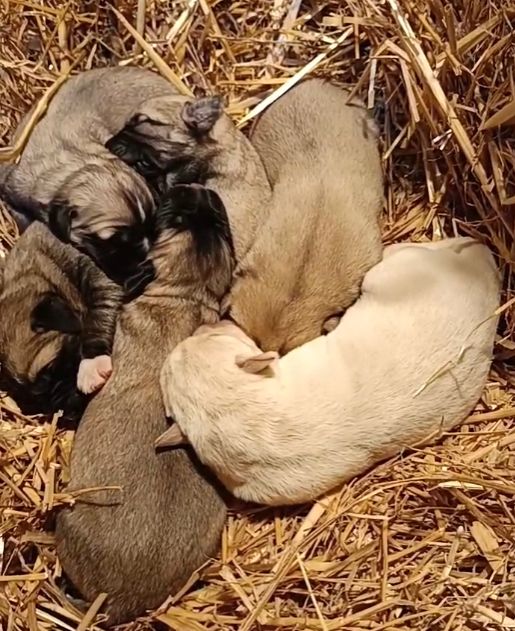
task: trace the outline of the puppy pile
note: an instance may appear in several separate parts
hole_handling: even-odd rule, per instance
[[[278,100],[260,118],[249,142],[224,113],[220,98],[187,99],[153,72],[129,67],[86,71],[64,83],[35,129],[18,164],[0,166],[0,193],[23,233],[3,263],[0,275],[0,360],[5,378],[23,408],[41,413],[62,410],[65,418],[79,423],[72,453],[69,492],[78,492],[76,505],[59,510],[56,525],[57,552],[70,587],[79,592],[82,607],[106,591],[108,624],[127,622],[179,591],[195,569],[218,550],[229,496],[274,506],[310,501],[405,447],[463,422],[482,395],[492,356],[501,284],[490,250],[468,237],[382,248],[379,219],[384,199],[377,128],[362,104],[340,88],[319,80],[304,81]]]

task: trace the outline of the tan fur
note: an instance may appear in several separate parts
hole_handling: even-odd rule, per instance
[[[360,299],[346,313],[334,332],[303,345],[277,361],[271,353],[265,360],[258,347],[234,325],[209,326],[177,346],[165,362],[160,381],[167,410],[204,463],[212,468],[228,489],[240,499],[275,505],[309,501],[406,447],[452,427],[464,420],[478,401],[488,375],[498,317],[492,317],[499,303],[500,279],[489,249],[465,237],[427,244],[400,244],[386,249],[384,259],[366,274]],[[177,442],[177,431],[170,442]]]
[[[167,426],[158,378],[164,359],[177,343],[192,333],[202,322],[213,323],[219,318],[219,299],[228,288],[232,271],[229,252],[218,269],[212,269],[207,280],[198,273],[197,256],[188,233],[175,235],[168,230],[152,252],[158,278],[147,287],[142,296],[125,306],[119,319],[113,351],[113,373],[104,387],[88,406],[77,432],[72,454],[70,491],[93,487],[120,486],[122,490],[88,493],[72,509],[64,509],[57,517],[57,553],[65,571],[86,599],[93,600],[101,591],[109,594],[107,610],[111,624],[123,622],[158,606],[169,595],[181,588],[193,571],[218,550],[226,505],[189,453],[183,450],[162,454],[155,454],[152,443]]]
[[[265,350],[276,350],[282,354],[320,334],[324,323],[330,317],[343,312],[357,298],[364,273],[380,260],[382,249],[378,222],[382,204],[382,175],[377,143],[377,132],[362,104],[346,105],[347,92],[315,78],[301,84],[276,101],[263,115],[257,124],[251,139],[262,159],[273,188],[273,198],[268,221],[261,227],[255,244],[241,264],[230,297],[230,316]]]
[[[230,118],[220,111],[220,116],[203,141],[191,149],[190,153],[194,158],[207,166],[205,185],[219,194],[225,206],[229,217],[237,262],[241,260],[254,242],[258,229],[264,222],[268,214],[271,191],[261,160],[251,143],[236,127]],[[166,96],[148,100],[138,111],[135,118],[141,118],[141,122],[133,124],[129,128],[155,153],[160,164],[165,165],[168,157],[184,151],[187,143],[192,143],[184,137],[182,115],[184,104],[192,100],[185,97],[170,98]],[[173,171],[168,183],[175,184]]]
[[[99,340],[105,349],[110,349],[114,332],[116,313],[122,299],[121,290],[98,269],[87,256],[81,254],[70,245],[63,244],[54,237],[44,225],[35,223],[22,235],[7,256],[1,270],[0,297],[0,359],[3,369],[18,383],[30,386],[43,368],[56,359],[63,349],[63,342],[72,338],[54,329],[41,334],[31,329],[31,318],[34,308],[46,295],[56,295],[74,312],[82,323],[82,344]],[[94,357],[93,353],[85,357]],[[73,372],[73,365],[68,368]]]
[[[133,211],[123,192],[139,199],[147,212],[153,205],[150,193],[143,178],[110,153],[104,145],[114,134],[118,133],[133,113],[146,99],[163,95],[175,95],[175,90],[166,80],[154,73],[137,67],[112,67],[83,72],[67,80],[52,100],[44,117],[35,127],[17,165],[11,166],[3,178],[4,194],[16,209],[15,199],[48,205],[54,198],[66,201],[71,194],[80,213],[75,219],[79,227],[97,221],[100,216],[106,227],[112,228],[122,225],[131,225],[134,221]],[[93,178],[85,177],[84,167],[97,170]],[[44,215],[46,211],[44,207],[40,212]]]

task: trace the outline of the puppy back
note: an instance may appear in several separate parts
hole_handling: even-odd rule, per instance
[[[270,106],[260,118],[253,131],[251,140],[261,157],[272,185],[285,173],[304,168],[313,178],[313,172],[333,173],[343,177],[342,166],[353,171],[355,162],[367,161],[375,168],[379,161],[377,146],[378,132],[374,121],[362,102],[356,99],[349,100],[349,92],[321,79],[309,79],[294,87]]]

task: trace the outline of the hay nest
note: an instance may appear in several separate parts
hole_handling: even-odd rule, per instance
[[[65,74],[74,70],[119,63],[134,63],[156,67],[182,89],[200,93],[214,89],[226,95],[230,113],[243,124],[254,118],[263,103],[309,73],[353,86],[379,114],[382,126],[384,168],[387,179],[384,242],[429,239],[457,233],[479,236],[492,246],[504,275],[503,313],[490,381],[476,412],[459,431],[446,433],[435,447],[413,448],[355,480],[322,502],[292,510],[241,509],[232,511],[224,533],[222,553],[199,572],[181,598],[175,598],[154,615],[128,626],[132,630],[160,627],[185,631],[270,629],[340,631],[396,629],[445,630],[515,628],[515,430],[510,427],[515,414],[513,316],[515,203],[513,124],[515,120],[513,60],[515,5],[503,0],[333,0],[152,0],[114,0],[115,9],[89,0],[56,1],[5,0],[0,7],[0,133],[0,159],[12,158],[20,148],[8,146],[19,117]],[[0,536],[2,569],[0,579],[0,627],[11,631],[84,628],[101,623],[95,617],[101,598],[82,619],[55,586],[61,572],[48,525],[54,506],[69,499],[61,492],[67,480],[72,433],[59,429],[57,420],[22,417],[14,401],[5,396],[0,410]],[[8,249],[17,235],[5,211],[0,224],[1,246]]]

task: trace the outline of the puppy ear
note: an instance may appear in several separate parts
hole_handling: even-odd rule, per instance
[[[251,357],[236,356],[236,365],[247,373],[254,374],[258,374],[262,373],[267,369],[272,367],[279,358],[279,354],[274,351],[267,351]]]
[[[78,317],[69,306],[58,295],[52,294],[44,297],[33,310],[31,316],[31,329],[36,332],[57,331],[70,334],[75,334],[81,332],[81,323]]]
[[[173,423],[167,430],[156,439],[155,443],[155,447],[165,447],[176,446],[189,443],[187,439],[180,429],[177,423]]]
[[[76,210],[66,203],[54,199],[50,204],[48,212],[48,226],[51,231],[57,238],[66,243],[70,241],[71,230],[72,226],[72,221],[76,216]]]
[[[223,112],[223,102],[221,96],[212,96],[198,99],[185,103],[182,112],[182,119],[188,128],[197,133],[204,134],[210,131],[221,116]]]
[[[133,133],[132,128],[140,123],[140,115],[135,115],[122,130],[106,142],[105,147],[114,155],[127,164],[132,166],[138,162],[143,158],[143,147],[139,138]]]

